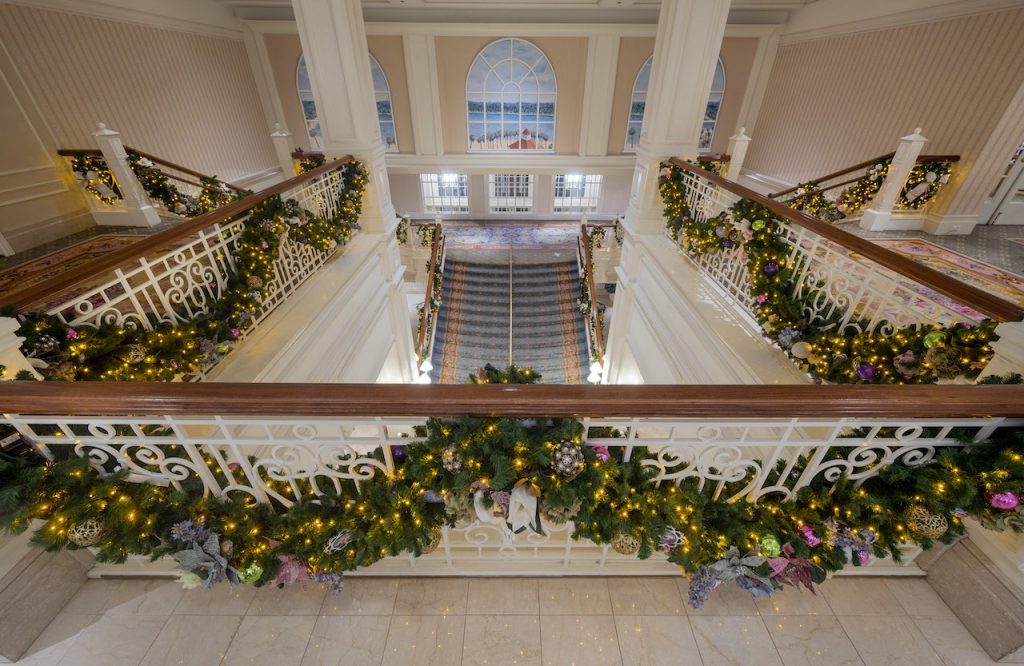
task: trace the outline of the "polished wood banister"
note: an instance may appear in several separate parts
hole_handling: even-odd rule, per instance
[[[435,274],[441,242],[441,225],[434,223],[431,242],[431,255],[428,268],[427,280],[426,299],[424,303],[424,312],[423,316],[420,320],[418,329],[416,350],[418,355],[422,353],[425,338],[428,333],[427,328],[427,323],[430,318],[429,311],[433,297]],[[417,362],[419,366],[420,359]]]
[[[1024,418],[1024,385],[543,385],[405,385],[379,384],[62,382],[0,381],[0,414],[127,416],[320,416],[324,417],[455,416],[659,418],[860,418]]]
[[[581,224],[581,237],[584,255],[584,265],[587,272],[587,286],[590,299],[591,314],[594,318],[595,346],[598,356],[597,360],[603,367],[604,347],[602,319],[597,315],[599,314],[594,275],[593,261],[589,233],[586,228],[587,224]]]
[[[0,297],[0,303],[22,310],[33,304],[49,299],[84,281],[119,267],[126,263],[166,247],[216,223],[227,220],[245,212],[271,196],[283,193],[339,167],[352,160],[352,156],[345,156],[264,189],[214,210],[182,222],[166,230],[143,238],[124,248],[107,253],[72,269],[36,284]]]
[[[129,146],[125,146],[125,150],[133,152],[153,162],[200,179],[212,178],[207,175]],[[72,157],[79,156],[102,157],[102,152],[98,149],[60,149],[56,152],[59,156]],[[202,187],[202,183],[196,183],[180,177],[164,173],[168,177],[192,185]],[[240,193],[247,192],[244,188],[225,182],[227,186]]]
[[[808,181],[817,184],[866,168],[881,160],[891,159],[895,156],[895,152],[890,152],[815,179]],[[921,163],[932,161],[942,161],[957,162],[960,158],[960,154],[940,155],[919,155],[916,162]],[[770,197],[775,198],[795,192],[800,186],[799,184],[778,192],[770,193]],[[812,192],[819,192],[833,189],[839,185],[834,185],[824,188],[815,188]],[[841,183],[848,184],[858,181],[860,177]]]
[[[1016,321],[1024,319],[1024,307],[962,282],[868,240],[861,238],[816,218],[802,211],[794,210],[784,203],[763,196],[752,190],[678,158],[671,158],[671,163],[732,193],[761,205],[777,215],[788,220],[898,273],[970,307],[998,321]]]

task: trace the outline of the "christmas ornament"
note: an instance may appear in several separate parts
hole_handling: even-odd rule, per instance
[[[659,540],[662,550],[667,553],[676,550],[686,544],[686,538],[683,532],[672,526],[666,526]]]
[[[763,229],[766,225],[764,220],[759,219],[755,220],[751,223],[751,228],[756,231]]]
[[[800,341],[793,344],[790,350],[790,352],[794,357],[802,359],[807,359],[810,353],[810,347],[808,343],[803,341]]]
[[[857,368],[856,375],[863,381],[874,381],[878,376],[878,371],[871,363],[860,363]]]
[[[942,346],[935,346],[927,350],[925,357],[925,363],[931,366],[939,377],[945,379],[953,379],[960,375],[961,370],[959,361],[960,351]]]
[[[138,363],[144,360],[146,356],[146,348],[140,344],[134,344],[129,346],[127,351],[126,360],[129,363]]]
[[[324,547],[323,552],[327,554],[334,554],[342,551],[352,543],[354,536],[350,530],[342,530],[332,537]]]
[[[585,466],[584,455],[581,446],[569,441],[563,440],[555,445],[552,454],[552,466],[556,473],[565,478],[570,479],[574,478],[583,471]]]
[[[920,370],[920,363],[916,358],[912,350],[908,350],[903,353],[893,358],[893,365],[895,370],[904,378],[909,379],[917,375]]]
[[[439,546],[441,542],[442,534],[440,527],[433,527],[430,532],[430,539],[428,543],[421,548],[421,554],[424,555],[434,552]]]
[[[932,331],[925,335],[923,341],[925,347],[929,349],[945,342],[946,336],[946,332],[935,330],[937,331]]]
[[[462,462],[461,458],[453,447],[449,447],[444,450],[441,457],[442,465],[446,471],[453,473],[459,472],[462,468]]]
[[[578,500],[568,507],[553,507],[542,500],[540,512],[541,518],[546,522],[557,525],[563,524],[573,519],[579,511],[582,503]]]
[[[627,533],[618,533],[611,539],[611,548],[617,553],[625,555],[632,555],[638,553],[640,546],[640,542],[634,535]]]
[[[777,557],[782,551],[781,545],[777,537],[771,534],[764,534],[760,540],[760,551],[762,555],[769,557]]]
[[[780,268],[779,264],[774,262],[769,262],[764,266],[763,271],[765,275],[770,276],[774,276],[779,272]]]
[[[1016,494],[1009,492],[991,494],[989,500],[989,504],[994,508],[1004,510],[1008,510],[1016,508],[1020,503],[1020,499]]]
[[[99,542],[105,530],[104,522],[97,518],[90,518],[71,526],[68,531],[68,540],[75,545],[81,547],[87,547],[92,546]]]
[[[603,462],[607,462],[610,458],[610,452],[607,446],[593,444],[589,446],[594,450],[596,456],[599,460]]]
[[[948,528],[948,521],[944,515],[930,513],[924,506],[911,506],[904,514],[904,519],[911,533],[930,539],[936,539],[945,534]]]
[[[254,563],[239,574],[239,581],[246,583],[255,583],[262,575],[264,570],[259,564]]]
[[[805,541],[810,547],[815,547],[821,544],[821,540],[814,532],[810,526],[805,525],[798,528]]]

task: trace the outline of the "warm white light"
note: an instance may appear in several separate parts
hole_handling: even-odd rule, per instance
[[[459,178],[458,174],[452,173],[445,173],[441,175],[441,181],[446,184],[453,184],[457,182]]]

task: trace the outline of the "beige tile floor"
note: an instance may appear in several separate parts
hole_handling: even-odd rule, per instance
[[[741,664],[746,665],[914,664],[958,666],[993,663],[924,580],[904,578],[837,578],[824,583],[817,596],[790,590],[769,599],[756,599],[732,586],[719,589],[701,611],[686,607],[686,582],[680,578],[349,578],[339,594],[318,589],[255,589],[247,587],[183,591],[176,582],[159,580],[90,580],[36,642],[20,664],[57,664],[74,666],[262,664],[310,666],[317,665],[556,666]]]

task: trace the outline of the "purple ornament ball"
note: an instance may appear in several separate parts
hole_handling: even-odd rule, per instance
[[[991,496],[989,501],[990,505],[994,508],[1005,510],[1009,510],[1017,508],[1021,502],[1019,498],[1016,494],[1009,492],[1004,492],[1002,493],[996,493]]]
[[[872,365],[868,363],[861,363],[856,370],[858,378],[864,381],[874,381],[878,375],[877,369]]]
[[[766,275],[771,276],[775,275],[779,272],[780,268],[779,264],[774,262],[770,262],[764,266],[763,271]]]

